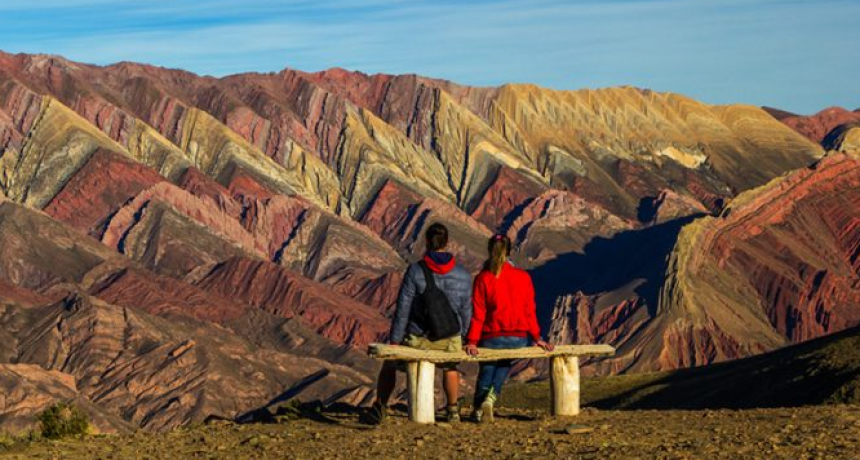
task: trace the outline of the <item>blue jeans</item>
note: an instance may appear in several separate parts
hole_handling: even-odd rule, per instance
[[[492,387],[497,396],[501,394],[502,387],[510,372],[513,360],[502,360],[491,362],[481,362],[476,388],[474,402],[475,408],[483,402]],[[529,342],[528,338],[520,337],[504,336],[484,340],[478,345],[482,347],[493,349],[511,349],[522,348],[528,346]]]

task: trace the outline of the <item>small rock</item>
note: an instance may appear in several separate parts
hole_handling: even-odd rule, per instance
[[[265,441],[269,439],[269,437],[265,435],[255,435],[251,437],[246,439],[243,443],[243,444],[251,446],[258,446],[265,442]]]
[[[564,428],[564,432],[568,434],[585,434],[593,432],[594,428],[584,425],[574,424],[570,424]]]

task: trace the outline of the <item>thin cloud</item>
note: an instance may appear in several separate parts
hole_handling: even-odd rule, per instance
[[[249,71],[276,71],[286,66],[309,70],[340,66],[369,72],[418,73],[479,85],[495,85],[510,81],[529,82],[562,89],[626,84],[680,92],[714,103],[742,102],[782,106],[791,110],[810,112],[829,104],[860,105],[860,98],[852,76],[860,75],[860,53],[851,43],[860,42],[860,29],[852,23],[860,14],[860,2],[844,0],[802,1],[760,0],[611,0],[568,2],[554,0],[514,1],[470,1],[316,0],[285,2],[249,0],[119,2],[106,6],[106,0],[0,2],[6,25],[0,31],[0,47],[11,51],[48,52],[87,62],[104,63],[133,60],[217,75]]]

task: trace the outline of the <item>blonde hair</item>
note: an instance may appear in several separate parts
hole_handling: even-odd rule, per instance
[[[506,235],[496,234],[488,241],[488,251],[489,257],[486,263],[487,269],[492,272],[495,276],[499,275],[510,254],[511,248],[511,241]]]

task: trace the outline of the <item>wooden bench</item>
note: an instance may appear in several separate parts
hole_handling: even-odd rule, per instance
[[[558,416],[569,416],[578,415],[580,408],[580,388],[579,357],[596,356],[613,356],[616,350],[610,345],[572,345],[558,346],[550,352],[537,347],[531,347],[516,349],[492,349],[480,348],[478,356],[472,357],[461,351],[452,352],[424,350],[404,346],[381,344],[370,344],[368,352],[370,357],[376,359],[405,361],[407,365],[407,379],[409,419],[419,423],[435,423],[434,395],[435,367],[436,363],[493,361],[508,359],[524,359],[551,358],[551,372],[552,414]]]

